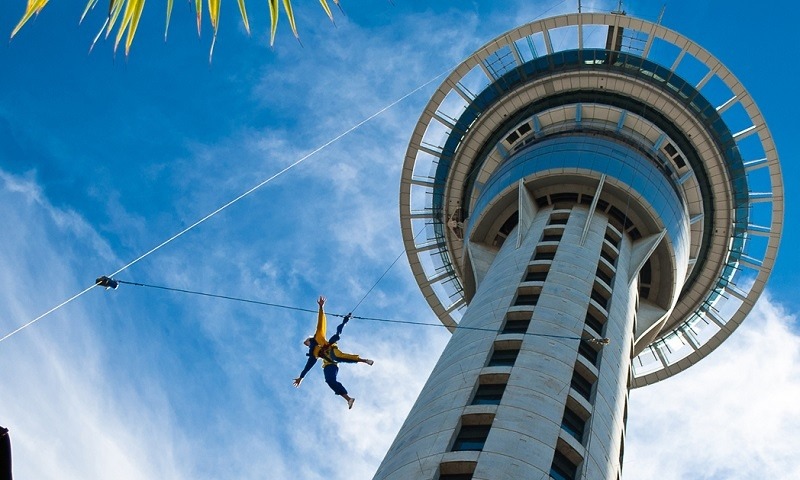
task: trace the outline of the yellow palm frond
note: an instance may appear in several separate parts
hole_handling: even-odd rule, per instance
[[[278,5],[278,0],[268,0],[268,3],[270,15],[270,46],[273,46],[278,23],[279,14]]]
[[[38,14],[44,7],[48,2],[48,0],[28,0],[26,8],[22,18],[16,26],[12,31],[10,38],[13,38],[17,33],[34,14]]]
[[[326,0],[320,0],[321,5],[331,21],[333,22],[334,20],[332,12]]]
[[[202,0],[196,0],[195,2],[197,23],[197,27],[198,35],[200,35],[201,31],[202,9]]]
[[[129,54],[130,46],[135,35],[144,5],[145,0],[126,0],[124,14],[120,25],[118,29],[114,47],[115,53],[121,40],[126,33],[125,52],[126,56]]]
[[[173,0],[167,0],[166,22],[165,28],[165,32],[164,37],[166,42],[169,27],[173,6]]]
[[[118,18],[121,12],[126,0],[110,0],[109,9],[109,16],[107,20],[105,37],[108,38],[115,25]]]
[[[249,36],[250,34],[250,27],[245,4],[245,0],[238,0],[238,4],[244,26],[248,34]]]
[[[129,52],[132,42],[136,34],[146,0],[109,0],[108,14],[90,47],[90,52],[98,40],[105,32],[105,39],[109,37],[114,29],[117,29],[114,45],[115,53],[124,36],[126,37],[125,46],[126,56]],[[38,15],[50,0],[27,0],[26,8],[20,20],[11,33],[12,39],[30,19],[33,15]],[[279,0],[267,0],[270,17],[270,47],[274,44],[280,12]],[[221,0],[208,0],[209,17],[214,33],[211,50],[212,52],[219,26]],[[299,39],[298,31],[292,6],[292,0],[282,0],[284,11],[294,36]],[[250,34],[250,25],[246,7],[246,0],[237,0],[240,13],[245,30]],[[201,32],[203,9],[203,0],[195,0],[196,19],[198,36]],[[173,8],[174,0],[166,0],[166,18],[164,35],[166,40],[168,33]],[[81,23],[89,12],[93,11],[99,0],[87,0],[80,18]],[[319,0],[322,7],[328,17],[333,21],[333,14],[329,5],[329,0]],[[341,8],[339,0],[332,0],[334,4]]]
[[[286,13],[291,28],[294,34],[295,38],[299,38],[299,35],[296,26],[295,20],[291,3],[291,0],[283,0],[284,9]]]
[[[80,18],[79,23],[79,24],[83,22],[84,19],[88,12],[94,8],[97,3],[98,0],[89,0]]]
[[[213,37],[212,42],[209,53],[209,63],[211,62],[213,55],[214,47],[216,42],[218,30],[220,9],[220,0],[208,0],[209,15],[213,30]]]
[[[218,25],[220,9],[220,0],[208,0],[209,15],[212,26],[214,30],[214,35],[216,35],[218,29]]]
[[[130,49],[133,39],[135,36],[141,17],[145,2],[145,0],[129,0],[129,3],[134,3],[133,15],[128,28],[127,37],[126,35],[125,51],[126,57],[129,53]]]

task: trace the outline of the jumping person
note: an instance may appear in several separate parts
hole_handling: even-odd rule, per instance
[[[350,320],[351,314],[345,316],[343,322],[337,327],[336,332],[330,339],[326,340],[326,316],[323,309],[325,298],[321,295],[317,302],[319,306],[317,325],[314,336],[306,339],[304,343],[309,349],[307,354],[309,358],[299,377],[294,379],[293,386],[299,387],[304,377],[320,357],[323,361],[323,369],[325,381],[335,394],[340,396],[346,400],[349,410],[353,405],[355,399],[349,396],[347,390],[337,379],[339,363],[365,363],[373,366],[373,360],[362,358],[358,355],[341,352],[338,348],[337,344],[345,324]]]

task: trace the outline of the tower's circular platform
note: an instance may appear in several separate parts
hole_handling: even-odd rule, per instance
[[[619,231],[635,240],[648,232],[664,231],[664,239],[638,278],[638,299],[666,310],[665,318],[637,333],[632,386],[641,386],[669,377],[696,363],[720,344],[741,324],[764,288],[776,257],[783,219],[783,189],[777,153],[763,117],[751,97],[731,72],[706,50],[676,32],[656,24],[618,14],[573,14],[532,22],[494,39],[463,62],[437,89],[416,126],[405,158],[400,194],[401,228],[411,267],[425,297],[441,321],[451,329],[457,327],[461,310],[476,292],[466,244],[473,240],[501,245],[518,220],[515,192],[520,182],[533,193],[539,207],[557,208],[566,202],[590,204],[614,221]],[[586,159],[601,151],[612,160],[600,170]],[[579,142],[569,161],[553,153]],[[627,151],[647,162],[637,165],[626,159]]]

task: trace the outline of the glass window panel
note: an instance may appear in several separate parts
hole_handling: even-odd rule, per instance
[[[480,384],[471,403],[473,405],[499,405],[503,395],[506,385],[504,384]]]

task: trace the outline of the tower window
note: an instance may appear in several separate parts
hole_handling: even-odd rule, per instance
[[[534,306],[538,303],[539,295],[537,294],[518,294],[516,299],[514,303],[515,306]]]
[[[550,478],[557,480],[574,480],[577,475],[578,465],[576,464],[558,450],[556,449],[550,471]]]
[[[519,353],[519,347],[512,349],[495,349],[492,354],[490,358],[487,366],[491,367],[494,366],[513,366]]]
[[[522,334],[526,333],[531,320],[531,313],[529,312],[510,312],[508,313],[501,333],[506,334]]]
[[[592,289],[591,294],[591,299],[593,300],[604,309],[608,310],[607,309],[608,305],[608,299],[599,289],[597,284],[595,284]]]
[[[543,271],[528,271],[524,280],[526,282],[543,282],[546,280],[548,272],[547,270]]]
[[[616,259],[616,255],[604,246],[601,250],[600,256],[604,259],[611,265],[615,265]]]
[[[438,480],[471,480],[476,466],[476,462],[466,461],[449,461],[447,462],[442,462],[439,467],[439,473]]]
[[[539,245],[536,249],[533,260],[553,260],[556,252],[556,245]]]
[[[578,350],[579,354],[588,360],[593,365],[597,366],[597,362],[599,357],[598,351],[594,348],[586,341],[582,340],[579,345]]]
[[[585,318],[585,325],[592,329],[599,334],[603,334],[603,329],[606,322],[606,316],[601,312],[594,306],[590,304]]]
[[[471,404],[474,405],[499,405],[507,384],[479,384]]]
[[[543,242],[558,242],[561,240],[562,236],[561,234],[544,234],[541,240]]]
[[[562,238],[564,229],[560,227],[547,226],[544,231],[540,242],[559,242]]]
[[[472,473],[454,474],[444,474],[444,473],[439,475],[438,480],[470,480],[474,477]]]
[[[462,425],[452,447],[451,451],[481,451],[483,448],[489,433],[491,426],[491,422],[492,418],[490,417],[487,423],[482,422],[475,424],[462,424]],[[462,417],[462,422],[466,420],[466,417]]]
[[[570,385],[572,389],[573,389],[587,400],[591,402],[591,395],[593,383],[587,379],[577,371],[574,370]]]
[[[562,429],[571,435],[581,443],[583,442],[584,432],[585,432],[586,420],[572,410],[567,406],[565,409],[561,425]]]
[[[551,203],[558,207],[567,208],[571,207],[578,202],[578,194],[571,192],[561,192],[550,195],[550,199]]]
[[[616,248],[620,248],[619,247],[620,238],[617,236],[613,234],[611,230],[610,230],[605,233],[604,239],[610,244]]]
[[[596,277],[603,281],[605,283],[610,286],[612,285],[612,276],[607,273],[602,269],[598,267],[597,271],[596,272]]]

